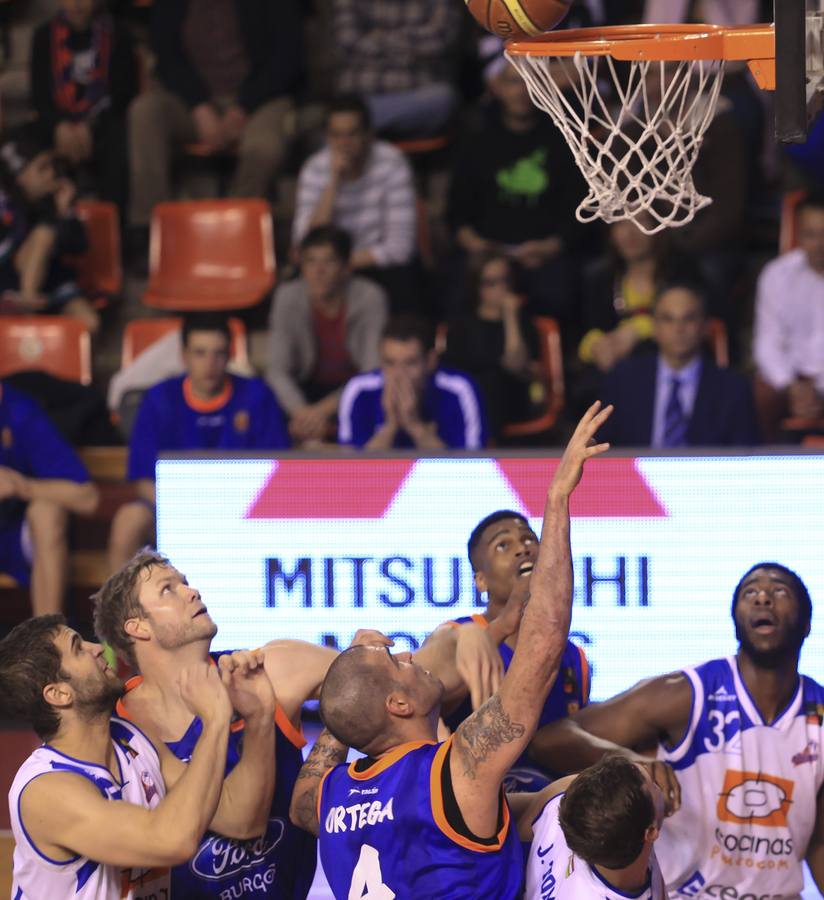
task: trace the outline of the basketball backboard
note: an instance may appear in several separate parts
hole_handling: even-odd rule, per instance
[[[776,72],[775,119],[776,139],[785,142],[802,143],[806,140],[809,126],[820,113],[824,102],[824,0],[774,0]]]

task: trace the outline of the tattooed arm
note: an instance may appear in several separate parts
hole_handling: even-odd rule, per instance
[[[547,496],[539,554],[530,581],[530,596],[522,618],[517,646],[512,662],[498,691],[456,729],[450,756],[450,771],[455,797],[467,827],[478,837],[492,837],[496,832],[500,808],[500,786],[507,772],[524,750],[534,734],[543,704],[556,677],[569,632],[572,597],[572,567],[570,541],[569,499],[581,477],[585,461],[609,448],[607,444],[594,445],[593,436],[612,411],[610,406],[599,412],[600,404],[595,404],[587,412],[578,425],[557,468]]]
[[[318,810],[319,790],[322,779],[328,771],[346,760],[348,749],[324,729],[321,733],[311,752],[299,772],[293,792],[289,813],[292,823],[317,836],[319,832]]]

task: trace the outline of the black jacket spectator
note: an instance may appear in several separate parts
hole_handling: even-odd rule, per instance
[[[71,20],[67,14],[60,12],[38,27],[33,36],[30,61],[30,79],[32,103],[45,138],[67,162],[75,167],[75,176],[82,190],[87,187],[103,199],[115,203],[125,211],[128,180],[126,111],[138,88],[137,62],[130,34],[106,12],[98,11],[81,23]]]
[[[494,102],[486,110],[481,124],[469,134],[457,153],[449,198],[449,220],[454,231],[467,224],[485,239],[509,246],[554,234],[562,238],[567,248],[578,241],[582,229],[575,217],[575,208],[585,194],[583,182],[563,137],[546,115],[536,115],[531,129],[515,133],[503,127],[500,106]]]
[[[238,102],[250,113],[267,100],[292,93],[298,85],[301,66],[301,16],[298,0],[233,0],[249,64],[249,71],[240,88]],[[151,27],[152,46],[157,56],[157,75],[166,88],[179,96],[191,107],[211,100],[211,91],[188,59],[183,48],[182,31],[189,0],[163,0],[154,3]]]
[[[687,446],[752,446],[760,443],[751,388],[747,380],[737,372],[717,367],[711,360],[703,358],[694,405],[689,420],[686,437]],[[603,392],[604,403],[614,403],[615,411],[603,428],[600,438],[616,446],[647,447],[651,445],[657,381],[658,355],[652,352],[624,360],[608,375]]]
[[[89,110],[84,110],[85,88],[81,83],[76,86],[78,108],[75,112],[61,102],[55,77],[59,57],[61,37],[56,18],[38,26],[33,36],[30,64],[31,99],[40,123],[51,137],[55,127],[62,121],[90,120],[95,130],[101,129],[114,117],[123,116],[137,91],[138,82],[134,47],[128,31],[104,15],[107,47],[105,51],[104,95],[92,102]],[[91,50],[96,28],[84,32],[68,31],[65,40],[67,48],[75,55]]]

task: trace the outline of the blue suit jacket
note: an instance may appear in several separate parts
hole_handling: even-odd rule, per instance
[[[717,367],[710,359],[704,358],[693,409],[687,432],[687,445],[692,446],[751,446],[760,443],[752,393],[748,380],[736,372]],[[598,436],[616,446],[647,447],[651,445],[657,377],[658,354],[651,353],[629,358],[619,363],[606,378],[602,393],[604,402],[615,404],[615,410]]]

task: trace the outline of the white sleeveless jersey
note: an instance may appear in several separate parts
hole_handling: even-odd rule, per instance
[[[119,784],[105,767],[66,756],[44,744],[35,750],[18,770],[9,793],[10,818],[14,839],[12,899],[17,900],[56,900],[61,897],[81,900],[169,900],[169,869],[126,869],[98,863],[86,857],[76,856],[67,860],[53,860],[44,855],[33,843],[20,816],[19,801],[24,788],[36,778],[55,772],[69,772],[88,779],[107,799],[124,801],[147,808],[155,808],[166,793],[157,753],[150,741],[131,722],[112,716],[111,734],[120,775]]]
[[[656,850],[672,898],[696,897],[753,898],[760,900],[795,900],[803,889],[802,864],[816,820],[816,798],[824,780],[824,762],[821,757],[824,688],[803,675],[790,704],[771,725],[765,724],[741,677],[735,656],[683,670],[694,691],[689,729],[680,744],[673,748],[659,747],[658,756],[672,764],[681,786],[682,802],[680,810],[665,822]]]
[[[527,864],[525,900],[625,900],[630,896],[636,900],[665,900],[666,894],[663,878],[654,853],[650,855],[650,868],[647,886],[641,891],[629,895],[612,887],[591,867],[569,849],[559,822],[558,811],[563,793],[550,800],[533,824],[534,837],[530,850]]]

